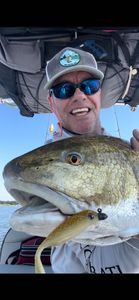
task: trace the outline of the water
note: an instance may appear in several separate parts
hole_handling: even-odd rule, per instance
[[[2,241],[7,231],[9,230],[10,226],[9,221],[11,216],[13,212],[19,208],[19,206],[17,205],[0,205],[0,247],[2,242]]]

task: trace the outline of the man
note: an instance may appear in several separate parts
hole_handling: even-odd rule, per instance
[[[101,107],[101,102],[103,102],[103,99],[101,99],[101,82],[104,76],[104,75],[101,71],[97,69],[97,64],[94,58],[91,54],[84,51],[71,48],[65,48],[53,58],[48,64],[46,68],[47,83],[45,86],[46,91],[49,93],[48,99],[52,111],[58,117],[60,129],[64,129],[62,138],[70,136],[74,133],[80,134],[92,132],[95,134],[102,134],[104,130],[101,126],[100,121],[99,115]],[[85,94],[81,88],[77,87],[76,89],[72,86],[67,85],[63,87],[62,83],[70,83],[77,84],[87,79],[95,79],[94,82],[88,84],[92,84],[91,88],[94,89],[92,93],[90,92]],[[133,131],[133,135],[131,139],[131,144],[134,150],[139,150],[139,133],[136,129]],[[72,55],[74,55],[75,51],[79,54],[79,61],[77,60],[72,59]],[[73,96],[65,96],[65,93],[68,93],[70,89],[74,91]],[[58,98],[57,93],[61,92],[59,91],[63,92],[62,98]],[[81,62],[82,54],[86,61]],[[69,63],[67,62],[66,55],[69,59]],[[105,103],[103,103],[103,107],[105,107]],[[63,62],[60,66],[60,61]],[[87,85],[85,82],[84,86]]]
[[[46,90],[49,94],[48,98],[52,112],[54,112],[57,117],[59,122],[60,134],[54,137],[55,140],[66,138],[73,135],[80,134],[92,133],[96,135],[101,135],[105,134],[105,130],[101,127],[100,118],[99,116],[102,103],[104,108],[103,98],[101,100],[101,82],[104,76],[102,72],[97,68],[97,64],[94,57],[90,53],[77,49],[67,47],[55,55],[48,63],[46,69],[47,83],[45,87]],[[63,245],[52,249],[51,259],[53,271],[56,273],[134,273],[139,272],[139,245],[138,236],[131,239],[127,242],[109,246],[98,247],[91,245],[83,245],[71,241]],[[131,138],[131,145],[135,150],[139,150],[139,131],[135,129]]]

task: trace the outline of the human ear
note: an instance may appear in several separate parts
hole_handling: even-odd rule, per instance
[[[49,95],[48,97],[48,101],[50,106],[51,111],[54,112],[55,112],[54,109],[54,105],[52,104],[54,104],[52,96]]]

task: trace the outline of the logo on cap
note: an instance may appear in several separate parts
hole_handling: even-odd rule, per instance
[[[74,51],[70,50],[67,50],[61,55],[60,60],[60,64],[63,66],[67,66],[65,67],[69,66],[73,66],[79,63],[80,61],[80,57],[78,53]]]

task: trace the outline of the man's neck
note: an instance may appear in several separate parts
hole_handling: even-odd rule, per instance
[[[92,134],[95,135],[105,135],[105,129],[102,127],[100,127],[99,130],[96,130],[92,131]],[[81,133],[76,133],[66,129],[63,127],[64,132],[72,136],[73,135],[81,135]],[[90,133],[91,135],[91,132]]]
[[[91,130],[93,131],[87,132],[86,133],[86,134],[90,133],[91,134],[92,133],[94,135],[103,135],[104,130],[105,129],[101,127],[101,124],[99,119],[98,119],[93,129]],[[65,132],[72,135],[80,135],[83,133],[74,132],[68,129],[66,129],[63,127],[62,127]],[[59,126],[60,126],[60,125],[58,122]]]

